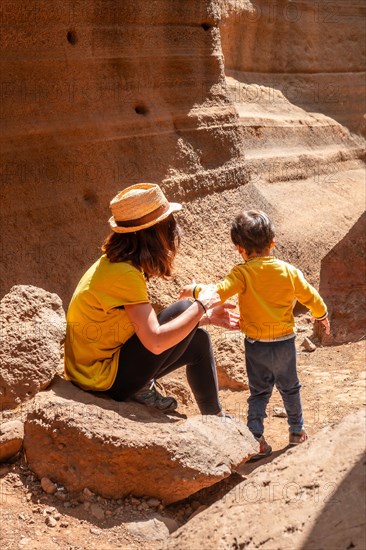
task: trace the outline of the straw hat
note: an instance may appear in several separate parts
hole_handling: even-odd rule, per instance
[[[114,232],[121,233],[126,233],[138,231],[149,227],[158,223],[166,218],[173,212],[181,210],[182,205],[178,203],[169,203],[158,184],[144,183],[131,185],[116,195],[109,204],[112,212],[112,216],[109,220],[110,227]]]

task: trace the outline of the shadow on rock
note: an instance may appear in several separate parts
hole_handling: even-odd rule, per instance
[[[318,550],[320,540],[322,548],[328,548],[361,549],[366,548],[366,536],[365,521],[366,514],[365,497],[365,471],[366,457],[364,454],[359,461],[350,469],[346,476],[336,489],[330,488],[334,492],[330,494],[327,502],[316,520],[314,525],[301,550]]]

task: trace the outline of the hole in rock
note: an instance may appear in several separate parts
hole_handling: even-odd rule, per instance
[[[211,29],[212,27],[213,26],[207,23],[202,23],[201,26],[205,32],[206,31],[207,31]]]
[[[72,45],[76,45],[76,44],[78,41],[76,34],[74,31],[68,31],[67,36],[67,41]]]
[[[93,191],[85,191],[83,197],[84,200],[87,204],[92,205],[96,204],[97,202],[97,197]]]
[[[147,107],[143,104],[139,104],[135,106],[135,112],[140,115],[147,115],[149,111]]]

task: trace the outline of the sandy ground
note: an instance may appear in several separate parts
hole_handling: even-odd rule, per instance
[[[243,465],[239,471],[217,485],[201,491],[184,501],[166,507],[148,504],[144,499],[107,500],[96,496],[74,495],[65,495],[64,501],[43,492],[39,482],[28,469],[23,456],[12,464],[5,464],[0,467],[0,496],[1,500],[0,525],[0,542],[3,550],[23,549],[40,549],[85,550],[95,548],[103,550],[139,548],[155,550],[161,548],[162,540],[149,540],[152,535],[130,532],[129,527],[134,522],[145,521],[152,518],[155,512],[176,520],[178,525],[184,524],[197,509],[203,509],[225,495],[227,491],[263,465],[288,449],[287,419],[274,416],[273,408],[282,406],[280,395],[275,389],[270,403],[266,423],[266,436],[273,448],[272,457]],[[366,403],[365,390],[365,341],[334,347],[319,347],[313,352],[305,352],[301,346],[304,335],[311,333],[311,325],[306,322],[306,316],[302,315],[296,320],[300,330],[297,337],[299,377],[302,383],[302,397],[307,430],[310,437],[323,427],[337,422],[346,415],[357,410]],[[221,398],[224,409],[242,420],[246,421],[246,407],[247,391],[234,392],[229,390],[220,390]],[[180,405],[179,412],[185,415],[198,414],[195,405],[185,406]],[[185,380],[184,368],[173,374],[176,379]],[[12,417],[15,413],[7,412],[4,419]]]

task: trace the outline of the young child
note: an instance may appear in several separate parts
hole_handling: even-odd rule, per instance
[[[223,280],[216,285],[222,302],[234,295],[238,295],[240,315],[239,328],[245,335],[245,359],[250,391],[247,426],[261,445],[257,458],[271,454],[272,450],[263,435],[267,406],[275,384],[281,394],[288,418],[289,430],[289,445],[296,445],[305,441],[307,437],[304,425],[300,395],[301,386],[297,375],[293,308],[296,300],[308,308],[315,319],[324,325],[326,333],[330,333],[330,326],[327,317],[327,308],[319,294],[305,279],[301,271],[292,265],[270,255],[274,245],[275,230],[272,222],[263,211],[251,210],[238,214],[231,225],[231,239],[245,262],[234,267]],[[196,297],[204,285],[192,285],[183,288],[180,297]]]

